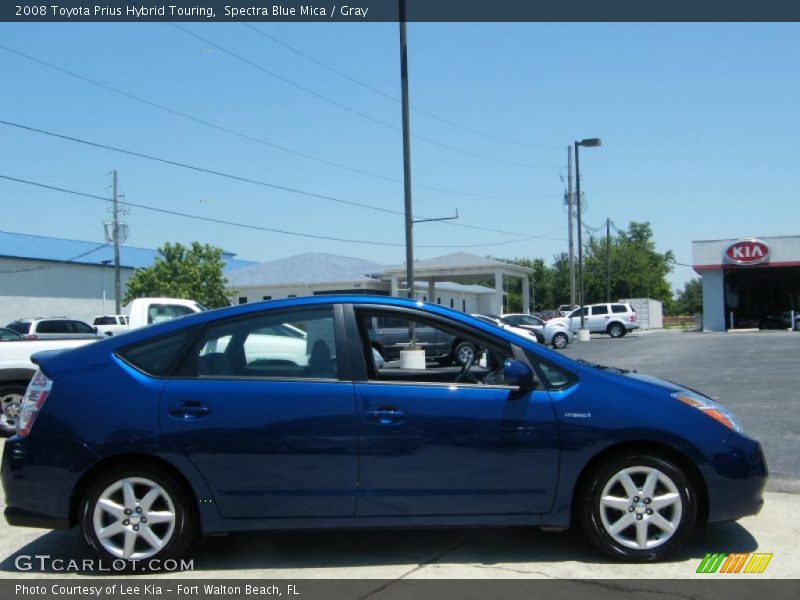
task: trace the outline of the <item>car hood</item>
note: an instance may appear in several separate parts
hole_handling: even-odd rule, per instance
[[[708,398],[708,396],[689,387],[672,381],[630,370],[590,363],[579,360],[582,366],[598,370],[613,378],[618,378],[623,381],[635,381],[649,386],[656,389],[670,394],[679,391],[691,391]]]

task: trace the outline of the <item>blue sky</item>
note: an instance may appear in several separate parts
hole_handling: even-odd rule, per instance
[[[577,138],[601,136],[604,146],[581,153],[582,183],[588,205],[584,222],[598,228],[609,217],[622,228],[631,220],[652,222],[659,251],[673,250],[679,262],[691,263],[691,240],[796,234],[799,179],[797,141],[800,137],[800,31],[797,24],[408,24],[411,104],[448,119],[522,144],[491,139],[412,111],[411,132],[438,144],[414,138],[412,176],[416,183],[470,195],[415,188],[415,212],[428,218],[460,214],[460,223],[547,238],[506,243],[522,236],[433,223],[420,224],[414,229],[419,259],[460,250],[500,257],[533,256],[548,259],[566,248],[566,218],[562,205],[567,145]],[[275,73],[389,125],[381,125],[317,98],[242,62],[168,24],[1,24],[0,43],[84,76],[227,128],[330,161],[395,180],[403,178],[399,104],[335,75],[240,24],[186,24],[182,26]],[[235,228],[131,209],[129,244],[152,248],[166,241],[209,241],[250,260],[270,260],[308,251],[328,252],[396,264],[404,260],[402,217],[203,174],[0,126],[0,173],[97,195],[109,195],[109,171],[117,168],[125,200],[209,217],[299,232],[401,245],[385,246],[325,241]],[[403,191],[398,183],[321,164],[216,130],[91,85],[0,49],[0,118],[182,162],[392,210],[403,210]],[[260,24],[256,27],[315,58],[394,97],[399,97],[397,24]],[[105,204],[0,180],[3,230],[101,241]],[[670,280],[678,288],[694,271],[678,265]],[[443,144],[499,160],[479,158],[436,145]]]

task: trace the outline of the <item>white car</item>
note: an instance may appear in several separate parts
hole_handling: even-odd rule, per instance
[[[536,333],[539,342],[550,345],[557,349],[563,349],[574,340],[575,334],[571,329],[567,320],[563,318],[556,318],[545,321],[538,317],[528,314],[517,313],[513,314],[505,314],[499,317],[502,322],[515,327],[527,329]]]
[[[125,332],[129,329],[129,317],[126,315],[103,315],[94,317],[93,324],[98,334],[102,335],[111,336]]]
[[[540,342],[538,336],[530,330],[505,323],[498,317],[494,315],[472,314],[471,316],[482,321],[486,322],[516,334],[527,339],[533,338],[536,342]]]
[[[579,331],[581,324],[581,312],[583,311],[585,328],[592,333],[606,333],[615,338],[622,337],[632,330],[639,328],[636,318],[636,314],[630,304],[616,303],[589,304],[572,312],[568,319],[570,330]]]

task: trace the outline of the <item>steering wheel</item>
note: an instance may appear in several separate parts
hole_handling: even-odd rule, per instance
[[[476,353],[472,353],[472,355],[466,360],[456,378],[454,383],[478,383],[478,381],[475,377],[470,374],[470,370],[474,364],[475,358]]]

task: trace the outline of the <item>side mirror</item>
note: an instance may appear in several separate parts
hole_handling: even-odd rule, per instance
[[[518,360],[509,359],[504,362],[503,370],[504,374],[504,380],[506,385],[517,386],[524,390],[533,389],[535,381],[534,373],[528,365]]]

